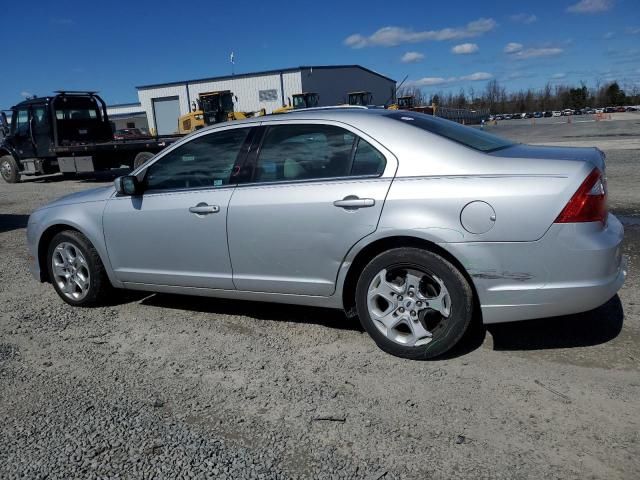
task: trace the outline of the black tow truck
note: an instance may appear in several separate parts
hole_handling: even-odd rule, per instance
[[[0,175],[7,183],[18,183],[21,175],[39,175],[62,172],[65,176],[120,167],[124,165],[134,168],[143,163],[168,145],[178,140],[180,136],[160,136],[137,139],[114,140],[112,127],[108,117],[106,104],[96,91],[59,91],[53,96],[27,99],[11,108],[11,121],[9,125],[5,112],[0,112]]]

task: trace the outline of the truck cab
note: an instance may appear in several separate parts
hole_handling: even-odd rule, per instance
[[[6,122],[6,114],[3,118],[5,136],[0,142],[0,173],[5,181],[11,181],[16,173],[32,174],[41,173],[55,173],[58,169],[56,147],[108,141],[112,139],[111,127],[106,114],[106,106],[100,97],[91,92],[58,92],[54,96],[29,99],[11,107],[11,123]],[[5,157],[12,157],[12,163]]]
[[[8,183],[18,182],[21,175],[34,175],[56,173],[71,174],[101,170],[125,165],[136,167],[178,138],[150,138],[114,141],[112,126],[108,117],[106,103],[94,92],[58,91],[55,95],[25,100],[11,108],[11,123],[7,122],[6,114],[0,115],[3,136],[0,140],[0,176]]]

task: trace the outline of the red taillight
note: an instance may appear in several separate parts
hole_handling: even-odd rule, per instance
[[[606,184],[601,172],[597,169],[593,169],[575,193],[555,221],[555,223],[574,223],[599,221],[605,223],[607,215],[606,194]]]

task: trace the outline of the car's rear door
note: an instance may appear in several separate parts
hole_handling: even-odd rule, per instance
[[[228,253],[226,228],[227,208],[235,186],[235,172],[244,158],[250,135],[250,126],[203,133],[169,151],[147,167],[143,183],[145,190],[140,196],[115,196],[108,201],[103,216],[104,233],[110,262],[117,278],[124,283],[222,289],[233,289],[231,266]]]
[[[227,225],[234,284],[237,289],[247,291],[328,296],[334,292],[338,270],[347,252],[359,240],[375,231],[387,193],[397,166],[396,158],[376,142],[355,129],[337,122],[266,121],[260,146],[249,156],[247,168],[252,174],[250,182],[237,187],[230,202]]]

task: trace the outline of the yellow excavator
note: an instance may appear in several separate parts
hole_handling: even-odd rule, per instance
[[[412,95],[410,96],[403,96],[397,97],[396,103],[390,105],[386,108],[393,110],[405,110],[414,111],[427,114],[433,115],[436,108],[437,108],[435,104],[429,105],[416,105],[415,97]]]
[[[372,105],[372,101],[373,97],[370,91],[356,91],[354,92],[350,92],[346,95],[348,95],[348,105],[353,106],[367,106]]]
[[[265,109],[252,112],[248,112],[234,111],[233,94],[230,90],[223,91],[206,92],[199,94],[197,101],[197,109],[194,105],[194,110],[180,117],[178,123],[178,127],[179,133],[184,134],[189,133],[207,126],[222,122],[261,116],[266,114]]]
[[[281,107],[272,111],[273,114],[277,114],[286,113],[290,111],[305,108],[313,108],[318,106],[319,102],[319,94],[312,92],[303,92],[305,93],[293,94],[292,97],[293,101],[289,100],[289,104]]]

